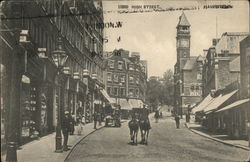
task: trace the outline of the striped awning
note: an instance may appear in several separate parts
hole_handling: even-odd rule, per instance
[[[109,96],[107,92],[103,89],[101,91],[102,94],[107,100],[110,104],[115,103],[116,103],[114,99]]]
[[[235,109],[233,108],[238,108],[238,106],[239,106],[246,103],[250,103],[250,99],[241,99],[243,100],[239,100],[235,102],[220,109],[215,112],[222,112],[228,110]]]

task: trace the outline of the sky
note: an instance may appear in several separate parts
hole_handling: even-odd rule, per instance
[[[241,0],[239,1],[195,1],[189,0],[185,1],[161,0],[156,0],[127,1],[103,0],[104,22],[122,22],[122,27],[118,28],[104,28],[104,36],[109,40],[104,46],[104,51],[112,51],[116,49],[122,48],[131,52],[140,52],[141,58],[148,61],[148,70],[149,76],[162,76],[167,69],[173,69],[174,65],[176,62],[176,27],[178,23],[179,16],[183,13],[181,10],[158,12],[149,10],[153,12],[131,13],[119,13],[116,11],[123,11],[117,5],[128,5],[130,12],[132,6],[157,5],[158,8],[165,9],[170,7],[175,8],[186,7],[194,9],[192,10],[185,10],[184,12],[191,26],[191,51],[190,49],[191,56],[197,56],[203,53],[203,49],[208,49],[212,44],[212,39],[216,37],[216,32],[219,39],[224,32],[249,32],[249,6],[248,1]],[[222,4],[234,6],[233,8],[227,9],[204,9],[203,7],[207,5],[222,5]],[[116,41],[120,36],[120,42]],[[216,23],[216,18],[217,20],[217,26]]]

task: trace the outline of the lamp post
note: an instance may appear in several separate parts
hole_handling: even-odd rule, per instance
[[[58,39],[57,46],[56,50],[52,53],[52,57],[53,61],[57,67],[57,72],[59,80],[59,86],[60,84],[60,78],[61,70],[62,70],[64,65],[66,61],[68,56],[67,56],[65,51],[63,49],[62,39],[59,35]],[[61,94],[61,90],[59,87],[59,91],[58,95],[59,101],[57,113],[57,118],[56,135],[56,148],[55,152],[62,152],[62,143],[61,126]]]

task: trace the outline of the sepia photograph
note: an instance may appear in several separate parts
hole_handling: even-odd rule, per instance
[[[249,0],[0,0],[0,94],[1,116],[1,162],[7,162],[250,162],[250,4]]]

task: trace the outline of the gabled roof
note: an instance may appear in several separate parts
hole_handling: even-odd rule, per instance
[[[178,26],[190,26],[190,24],[187,19],[185,14],[184,13],[183,11],[182,14],[179,18],[179,21]]]
[[[239,56],[233,60],[229,63],[230,72],[234,72],[232,71],[236,72],[240,72],[240,56]]]
[[[199,55],[197,58],[197,61],[204,61],[205,58],[203,56]]]
[[[197,57],[190,57],[190,59],[188,59],[184,67],[183,66],[183,70],[192,70],[195,65],[196,65],[196,61]]]

